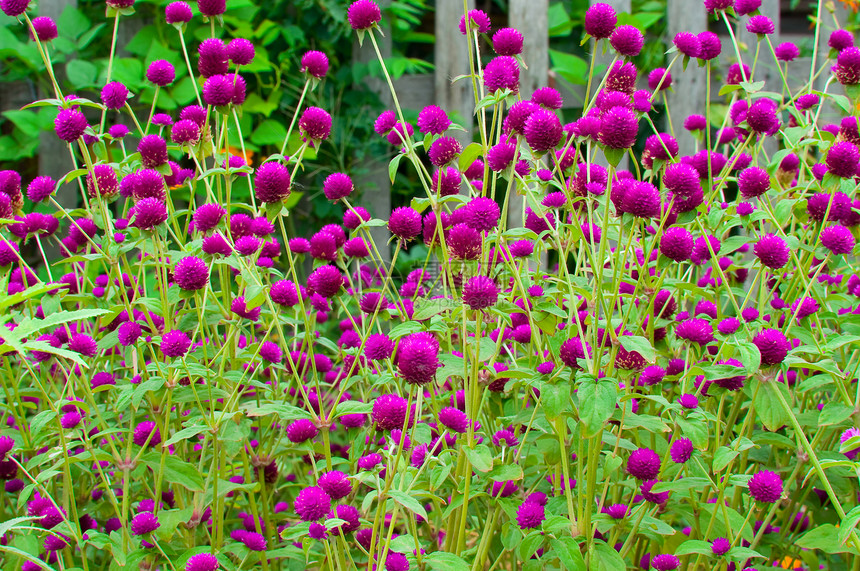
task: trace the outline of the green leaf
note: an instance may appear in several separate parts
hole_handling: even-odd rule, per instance
[[[603,542],[597,542],[592,546],[591,557],[592,565],[591,569],[595,571],[615,571],[627,568],[626,564],[618,552],[612,547]]]
[[[617,338],[624,349],[630,352],[636,352],[649,363],[654,363],[656,360],[656,352],[652,345],[645,337],[622,335]]]
[[[740,453],[725,446],[721,446],[717,450],[714,455],[712,469],[714,473],[719,473],[735,459]]]
[[[719,89],[718,95],[723,96],[727,94],[741,89],[741,86],[737,84],[726,84]]]
[[[522,468],[516,464],[499,465],[486,475],[490,479],[501,482],[506,481],[516,481],[521,480],[524,476]]]
[[[750,525],[737,511],[729,507],[719,507],[715,504],[699,504],[700,508],[704,513],[707,520],[713,519],[713,537],[725,537],[737,535],[738,530],[741,530],[741,537],[751,542],[753,538],[753,531]],[[728,526],[725,518],[728,513]]]
[[[463,448],[469,461],[474,468],[479,471],[485,473],[490,471],[493,466],[493,455],[488,446],[483,444],[479,444],[473,449],[466,447]]]
[[[66,64],[66,72],[68,79],[72,84],[75,89],[85,88],[95,86],[98,74],[98,68],[92,63],[83,59],[75,59]]]
[[[674,550],[674,555],[679,556],[693,554],[700,554],[708,556],[712,556],[711,542],[699,540],[687,540]]]
[[[603,428],[604,423],[611,417],[615,409],[617,396],[617,384],[612,381],[605,381],[598,383],[591,381],[584,381],[578,388],[577,394],[580,421],[584,424],[587,437],[592,437],[599,433]]]
[[[761,355],[757,346],[750,342],[746,341],[741,341],[736,344],[739,352],[739,357],[744,366],[747,373],[752,374],[756,373],[759,370],[761,362]]]
[[[552,539],[550,543],[551,548],[558,556],[561,561],[563,568],[567,571],[586,571],[586,565],[578,544],[572,537],[565,537],[563,536],[557,539]]]
[[[394,183],[396,176],[400,161],[404,155],[402,154],[398,154],[392,158],[388,165],[389,177],[392,184]]]
[[[617,167],[623,157],[627,151],[626,149],[616,149],[607,147],[603,147],[604,154],[607,160],[613,167]]]
[[[753,399],[756,414],[769,431],[775,431],[790,422],[789,412],[784,409],[775,391],[780,391],[785,401],[790,403],[791,397],[789,391],[786,385],[782,383],[773,381],[775,382],[760,382]]]
[[[434,551],[423,558],[429,568],[435,571],[458,571],[469,568],[469,564],[465,560],[454,554],[441,551]]]
[[[848,419],[853,413],[853,409],[839,402],[833,401],[825,404],[819,416],[818,426],[822,426],[837,425]]]
[[[856,506],[848,512],[840,525],[838,533],[838,540],[840,544],[845,544],[850,536],[852,530],[854,530],[860,520],[860,506]]]
[[[161,473],[165,481],[171,483],[180,485],[193,492],[205,492],[204,479],[197,469],[191,464],[165,452],[164,465],[161,471],[161,454],[157,452],[151,452],[145,455],[140,459],[143,464],[151,468],[155,474]]]
[[[743,81],[738,85],[744,90],[748,93],[752,94],[761,91],[765,85],[765,81],[751,82],[747,82]]]
[[[460,172],[464,172],[480,155],[482,151],[482,147],[478,142],[473,142],[466,147],[460,155],[458,164]]]
[[[287,132],[282,122],[273,120],[265,120],[257,126],[251,135],[250,139],[253,144],[261,146],[270,145],[280,147],[283,143],[287,136]]]
[[[830,554],[841,553],[855,553],[840,542],[837,528],[831,524],[823,524],[807,532],[795,541],[794,545],[799,548],[820,550]]]
[[[393,500],[408,510],[425,519],[427,518],[427,514],[424,508],[415,497],[399,490],[390,490],[389,494]]]
[[[558,74],[571,83],[577,85],[584,85],[587,83],[589,66],[587,62],[583,59],[574,55],[561,51],[550,49],[549,54],[552,65],[552,71]]]
[[[193,426],[187,427],[177,432],[162,445],[167,446],[185,440],[186,440],[198,435],[209,430],[209,427],[205,425],[197,425]]]
[[[556,384],[544,384],[541,390],[541,403],[545,414],[548,420],[554,420],[563,412],[568,411],[571,403],[570,396],[570,385],[564,382]]]
[[[73,321],[88,319],[110,313],[110,311],[105,309],[86,309],[74,311],[65,311],[47,316],[45,319],[25,319],[21,321],[15,332],[22,337],[28,336],[32,334],[48,328],[52,328],[65,323]]]

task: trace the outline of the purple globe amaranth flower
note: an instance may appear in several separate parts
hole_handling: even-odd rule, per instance
[[[692,132],[697,131],[701,131],[707,128],[707,119],[701,115],[695,114],[687,117],[684,122],[684,128],[687,130]]]
[[[39,41],[46,42],[56,39],[58,36],[58,30],[57,25],[52,18],[45,16],[40,16],[32,19],[33,29]],[[31,39],[34,39],[31,31],[30,35]]]
[[[142,331],[140,325],[135,322],[131,321],[121,324],[117,330],[118,332],[118,340],[120,344],[126,347],[133,345],[141,335]]]
[[[588,343],[584,341],[579,337],[571,337],[563,342],[559,350],[559,357],[564,364],[572,368],[576,369],[580,368],[578,361],[585,358],[591,354],[591,349]]]
[[[660,252],[665,256],[677,262],[689,260],[692,254],[694,245],[694,240],[691,233],[683,227],[671,227],[664,232],[660,242]]]
[[[473,9],[468,12],[468,26],[469,30],[475,30],[480,33],[486,34],[490,32],[491,28],[491,22],[489,16],[482,10]],[[468,35],[466,15],[465,14],[460,18],[459,29],[462,35]]]
[[[780,237],[773,234],[767,234],[759,238],[755,245],[753,251],[755,255],[763,265],[771,269],[779,269],[785,266],[789,260],[791,251],[785,241]]]
[[[665,170],[663,177],[663,183],[668,191],[683,197],[688,197],[692,196],[701,190],[700,177],[698,171],[690,165],[682,163],[674,163],[668,165]]]
[[[87,193],[90,198],[94,198],[98,195],[108,198],[113,196],[119,192],[119,182],[116,175],[116,172],[112,166],[106,164],[94,165],[92,172],[87,173],[86,180]]]
[[[215,555],[208,553],[201,553],[191,556],[188,560],[185,567],[185,571],[217,571],[219,568],[219,563]]]
[[[544,108],[557,110],[562,108],[563,104],[563,100],[561,94],[556,88],[546,86],[548,87],[537,88],[533,93],[531,101],[536,104]]]
[[[419,130],[425,134],[430,134],[439,135],[445,132],[450,127],[451,122],[446,113],[443,109],[435,105],[430,105],[423,108],[419,113],[417,123]]]
[[[200,140],[200,129],[198,125],[192,121],[188,120],[180,120],[171,128],[171,140],[175,143],[181,145],[194,145]]]
[[[372,420],[380,430],[387,430],[402,429],[406,423],[407,407],[407,400],[395,394],[384,394],[374,400],[371,415]]]
[[[657,571],[672,571],[676,569],[680,566],[680,560],[675,555],[667,554],[661,554],[651,558],[651,566]]]
[[[494,33],[492,39],[493,48],[497,55],[504,56],[515,56],[522,53],[524,40],[522,33],[518,30],[514,28],[501,28]]]
[[[205,78],[229,73],[229,59],[225,43],[221,39],[215,38],[207,38],[198,47],[198,72]]]
[[[491,230],[497,226],[500,218],[501,213],[498,203],[494,200],[488,197],[475,197],[468,202],[463,208],[464,218],[465,223],[476,230],[481,231],[487,231]]]
[[[173,25],[180,24],[185,24],[191,21],[193,14],[191,7],[185,1],[173,1],[165,7],[165,19],[167,23]]]
[[[764,15],[753,15],[749,20],[746,27],[747,31],[751,33],[756,34],[760,37],[766,35],[772,35],[775,31],[775,25],[771,19]]]
[[[304,136],[315,141],[322,141],[327,139],[330,135],[332,123],[332,119],[328,112],[318,107],[309,107],[303,112],[299,121],[299,127]]]
[[[478,230],[465,223],[457,223],[448,232],[446,238],[449,253],[454,259],[465,260],[475,259],[480,256],[482,248],[481,236]]]
[[[563,133],[563,129],[561,123],[556,114],[549,110],[543,109],[538,109],[529,115],[525,122],[524,130],[526,141],[533,150],[539,153],[544,152],[555,147],[561,140]]]
[[[186,355],[191,344],[191,341],[187,334],[180,330],[172,330],[167,332],[163,335],[160,348],[162,352],[165,356],[170,358],[183,357]]]
[[[754,500],[764,503],[775,503],[781,499],[783,491],[783,484],[781,478],[774,472],[765,470],[757,473],[749,480],[748,485],[750,493]]]
[[[436,371],[440,364],[438,359],[439,351],[439,344],[434,335],[428,332],[419,332],[410,334],[402,338],[398,344],[396,357],[397,371],[401,377],[409,383],[423,385],[435,379]]]
[[[294,503],[294,508],[297,514],[304,521],[313,522],[325,517],[331,508],[331,498],[321,487],[313,486],[304,489],[300,491]]]
[[[342,288],[344,279],[339,269],[332,265],[325,265],[317,268],[312,272],[308,278],[308,286],[317,293],[327,298],[333,297]]]
[[[168,216],[167,208],[163,202],[156,198],[143,198],[134,207],[134,218],[132,225],[137,228],[150,231],[163,223],[167,220]]]
[[[648,78],[648,87],[653,91],[661,91],[669,89],[672,85],[672,74],[665,68],[656,68],[649,73]]]
[[[699,318],[693,318],[680,322],[677,326],[675,332],[677,337],[701,345],[705,345],[709,343],[714,339],[712,326],[709,321]]]
[[[0,0],[0,11],[11,17],[16,18],[24,14],[29,4],[29,0]]]
[[[766,98],[762,98],[755,101],[749,108],[747,112],[746,120],[751,130],[757,133],[769,133],[777,126],[779,122],[776,116],[777,106],[773,100]]]
[[[276,161],[271,161],[263,164],[258,168],[255,175],[254,188],[255,196],[257,200],[264,204],[279,202],[284,200],[290,195],[291,189],[291,176],[288,168]]]
[[[464,412],[452,407],[445,407],[440,410],[438,417],[439,423],[446,427],[449,431],[457,433],[465,433],[469,425],[469,420]]]
[[[348,21],[353,30],[366,30],[376,25],[381,19],[381,12],[379,6],[371,0],[357,0],[350,5],[347,11],[347,15]]]
[[[840,53],[843,50],[854,46],[854,36],[850,31],[843,29],[838,29],[831,32],[828,41],[828,46]]]
[[[152,447],[158,446],[161,442],[161,437],[160,432],[153,421],[145,421],[136,425],[133,434],[133,441],[135,445],[142,446],[147,445],[147,440],[149,441],[147,446]]]
[[[478,275],[470,278],[463,287],[463,302],[474,310],[481,310],[486,309],[496,304],[499,292],[497,287],[493,279],[486,276]]]
[[[584,26],[586,33],[598,40],[611,37],[617,23],[617,16],[615,10],[611,5],[603,3],[595,3],[585,11]]]
[[[216,74],[208,77],[204,84],[202,93],[204,102],[208,105],[215,107],[223,107],[228,105],[232,102],[234,94],[234,76],[226,74]]]
[[[318,434],[319,430],[315,424],[310,419],[299,419],[292,422],[287,428],[287,436],[290,441],[297,444],[312,439]]]
[[[507,169],[513,161],[516,151],[515,145],[503,142],[490,148],[487,154],[487,163],[490,169],[494,172],[501,172]]]
[[[624,193],[622,200],[622,209],[624,213],[628,213],[639,218],[652,218],[659,217],[660,213],[660,194],[658,189],[652,184],[646,181],[634,181],[627,189]]]
[[[701,47],[701,43],[698,37],[694,34],[690,32],[678,32],[673,39],[673,43],[680,53],[689,58],[698,58]]]
[[[835,255],[850,254],[853,250],[855,244],[855,240],[850,230],[846,227],[837,225],[826,228],[821,232],[820,239],[823,246]]]
[[[416,237],[421,231],[421,215],[415,210],[410,207],[398,207],[392,211],[387,225],[390,232],[402,240],[410,240]]]
[[[100,96],[101,96],[101,100],[108,109],[116,110],[122,108],[125,104],[129,94],[128,88],[120,82],[113,81],[103,86]]]
[[[800,56],[800,51],[797,45],[791,42],[782,42],[773,49],[778,61],[789,62],[793,61]]]
[[[198,8],[203,16],[211,18],[223,14],[226,10],[226,0],[198,0]]]
[[[731,317],[723,319],[719,322],[717,328],[720,334],[727,335],[733,334],[737,331],[740,326],[740,321],[736,318]]]
[[[517,525],[523,530],[539,528],[545,519],[545,506],[539,503],[526,501],[521,504],[517,511]]]
[[[267,341],[261,344],[259,352],[261,358],[270,363],[281,363],[283,360],[283,353],[279,346],[275,343],[270,341]]]
[[[709,31],[705,31],[698,34],[697,37],[700,43],[698,58],[705,61],[709,61],[715,59],[720,55],[722,46],[720,38],[713,32]]]
[[[766,193],[770,188],[771,183],[770,176],[765,169],[757,167],[750,167],[743,170],[738,176],[738,188],[741,195],[746,199],[756,198]]]
[[[325,178],[323,185],[323,192],[327,199],[334,202],[347,197],[353,192],[354,188],[353,183],[350,177],[343,173],[334,173]]]
[[[860,160],[860,153],[857,146],[850,142],[846,141],[841,141],[833,144],[828,151],[826,159],[826,164],[829,172],[835,176],[845,178],[853,178],[857,172],[858,164]]]
[[[712,14],[718,11],[723,11],[728,9],[733,6],[734,0],[704,0],[704,6],[708,13]]]
[[[844,85],[855,85],[860,83],[860,48],[849,47],[842,50],[837,57],[837,63],[832,69],[835,76],[840,83]]]
[[[250,64],[253,60],[255,55],[255,49],[253,43],[244,38],[235,38],[228,43],[226,48],[228,59],[238,66]]]
[[[761,363],[764,365],[778,365],[783,362],[788,353],[791,348],[791,344],[784,334],[779,329],[764,329],[753,338],[752,343],[758,348],[761,355]]]
[[[116,124],[111,126],[108,130],[108,134],[112,139],[117,140],[121,139],[128,135],[130,132],[129,128],[123,124]]]
[[[519,65],[517,61],[514,57],[506,56],[498,56],[491,60],[485,67],[483,76],[486,90],[490,93],[494,93],[500,90],[506,89],[510,89],[513,93],[517,93],[519,89]]]
[[[440,167],[446,165],[456,159],[458,155],[462,152],[462,147],[457,139],[450,137],[441,137],[433,142],[428,150],[428,154],[431,164]]]
[[[686,463],[692,456],[693,452],[693,444],[688,438],[680,438],[673,441],[673,442],[670,448],[670,456],[675,463],[680,464]]]
[[[605,89],[608,91],[618,91],[632,95],[636,89],[637,71],[635,65],[618,61],[609,70],[606,76]]]
[[[153,169],[167,163],[168,161],[167,144],[165,140],[158,135],[153,134],[143,136],[138,144],[137,149],[141,156],[141,161],[144,167]]]
[[[641,31],[636,27],[629,25],[624,25],[616,28],[612,33],[609,39],[611,45],[621,57],[635,57],[640,53],[644,45],[644,37]]]
[[[646,501],[659,505],[665,504],[668,499],[669,492],[667,491],[655,493],[650,490],[661,481],[654,479],[643,482],[640,487],[640,492]]]
[[[157,518],[153,513],[147,512],[143,512],[134,516],[130,524],[131,533],[136,536],[148,534],[158,529],[160,525]]]
[[[318,485],[329,495],[332,500],[337,500],[346,497],[351,493],[353,488],[352,484],[344,473],[339,471],[333,471],[322,474],[317,481]]]
[[[305,73],[317,79],[323,79],[327,73],[329,68],[329,60],[325,53],[315,50],[311,50],[302,55],[300,62],[300,72]]]
[[[409,571],[409,562],[404,554],[390,551],[386,558],[384,569],[387,571]]]
[[[622,107],[614,107],[601,117],[601,123],[600,130],[598,134],[598,141],[609,148],[616,149],[626,149],[631,147],[635,143],[638,132],[638,120],[632,110]]]
[[[67,109],[61,109],[56,118],[54,124],[56,134],[62,140],[68,143],[72,143],[84,134],[85,129],[89,126],[85,117],[79,108],[69,108]]]
[[[219,224],[226,214],[226,212],[220,205],[212,203],[205,203],[197,207],[193,217],[194,228],[199,231],[204,233],[213,229]]]
[[[638,480],[650,480],[658,477],[660,470],[660,458],[658,454],[652,450],[647,448],[640,448],[632,452],[628,459],[626,469],[628,473]]]
[[[741,16],[750,14],[760,8],[762,0],[735,0],[734,8],[736,13]]]
[[[182,289],[188,291],[193,291],[205,288],[209,280],[209,268],[203,260],[194,256],[188,256],[178,261],[173,270],[174,283]]]
[[[148,67],[146,73],[146,79],[158,87],[165,87],[174,82],[176,76],[175,70],[172,64],[166,60],[154,60]]]

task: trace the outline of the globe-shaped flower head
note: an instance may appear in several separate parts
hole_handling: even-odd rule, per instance
[[[522,33],[518,30],[514,28],[501,28],[494,33],[492,38],[493,48],[496,53],[501,56],[514,56],[522,53],[524,40]]]
[[[374,400],[371,415],[372,421],[376,424],[378,429],[385,430],[402,429],[406,421],[407,409],[407,400],[397,395],[391,394],[384,394]]]
[[[777,329],[764,329],[753,338],[752,343],[758,348],[761,355],[761,363],[765,365],[778,365],[783,362],[788,352],[791,348],[791,344],[783,333]]]
[[[418,116],[417,123],[419,130],[426,135],[429,134],[440,135],[451,126],[451,122],[446,113],[443,109],[435,105],[429,105],[422,109]]]
[[[855,244],[855,240],[850,230],[843,226],[838,225],[826,228],[821,232],[820,239],[823,246],[835,255],[851,254]]]
[[[533,151],[540,153],[547,151],[558,145],[561,140],[563,133],[563,128],[556,114],[549,110],[545,109],[537,109],[526,119],[524,128],[526,140]]]
[[[180,288],[187,291],[193,291],[203,289],[209,281],[209,269],[205,262],[201,259],[195,256],[188,256],[179,260],[173,270],[174,282]]]
[[[766,234],[760,238],[754,247],[753,252],[763,265],[772,269],[780,269],[786,265],[790,257],[790,249],[782,238],[773,234]]]
[[[256,198],[260,202],[265,204],[278,202],[285,199],[290,195],[291,189],[291,176],[289,170],[283,165],[276,161],[270,161],[265,163],[258,168],[256,172],[254,189]]]
[[[179,24],[184,24],[190,22],[193,16],[191,8],[185,1],[173,1],[165,7],[165,19],[167,23],[172,25]]]
[[[398,207],[393,210],[389,218],[388,225],[389,231],[402,240],[410,240],[417,236],[421,231],[421,215],[415,210],[410,207]]]
[[[781,478],[774,472],[765,470],[757,473],[749,480],[748,485],[750,494],[756,501],[773,504],[781,499],[783,491],[783,486]]]
[[[116,110],[121,108],[124,106],[129,94],[127,87],[121,83],[116,81],[112,81],[103,87],[101,93],[101,100],[108,109]]]
[[[506,56],[498,56],[490,61],[486,66],[484,72],[484,81],[485,87],[489,93],[494,93],[500,90],[509,89],[516,94],[519,89],[519,65],[517,61],[514,57]]]
[[[499,291],[493,279],[487,276],[478,275],[470,278],[463,287],[463,302],[472,309],[479,310],[489,308],[497,303]]]
[[[350,26],[355,30],[365,30],[370,28],[377,24],[381,19],[381,12],[379,6],[371,0],[357,0],[350,5],[347,11],[347,16]]]
[[[223,14],[226,10],[226,0],[198,0],[198,8],[203,16],[208,17],[214,17]]]
[[[432,164],[438,167],[441,167],[456,159],[462,150],[460,143],[454,137],[441,137],[432,143],[428,152],[428,156]]]
[[[854,177],[857,172],[858,166],[858,161],[860,161],[860,153],[856,145],[848,141],[835,142],[829,149],[826,158],[827,171],[837,177],[850,178]]]
[[[517,525],[523,530],[538,528],[542,524],[545,519],[545,508],[543,504],[535,502],[527,501],[520,505],[517,511]]]
[[[687,57],[694,58],[698,57],[701,49],[701,43],[698,37],[694,34],[690,32],[680,32],[673,38],[673,43],[680,53]]]
[[[310,522],[319,520],[325,516],[331,508],[331,498],[321,487],[313,486],[304,489],[300,491],[294,503],[294,508],[297,514],[304,521]]]
[[[759,36],[770,35],[775,32],[775,26],[773,21],[765,15],[754,15],[748,20],[746,28],[749,33],[757,34]]]
[[[172,64],[165,60],[154,60],[148,67],[146,73],[147,80],[160,87],[165,87],[171,84],[175,79],[175,70]]]
[[[308,107],[303,113],[299,121],[299,126],[300,130],[305,137],[314,141],[321,141],[327,139],[330,135],[332,123],[332,119],[328,112],[318,107]]]
[[[324,179],[323,188],[323,192],[327,199],[334,202],[340,200],[349,196],[354,189],[353,183],[350,177],[343,173],[333,173]]]
[[[837,63],[832,69],[835,76],[840,83],[844,85],[855,85],[860,83],[860,48],[850,47],[842,50],[837,57]]]
[[[397,364],[397,370],[400,376],[410,384],[426,384],[434,379],[439,363],[438,357],[439,351],[439,344],[433,334],[426,332],[418,332],[403,337],[398,345],[396,358]]]
[[[617,23],[617,16],[615,10],[611,5],[603,3],[595,3],[586,11],[584,21],[584,26],[586,33],[597,39],[602,39],[609,38],[614,30]]]
[[[639,480],[648,480],[657,478],[660,470],[660,458],[658,454],[652,450],[647,448],[640,448],[632,452],[627,462],[627,472],[635,478]]]
[[[226,49],[229,60],[233,62],[233,64],[238,66],[250,64],[253,60],[255,55],[255,49],[253,43],[244,38],[235,38],[229,42]]]
[[[43,42],[47,42],[57,38],[58,34],[57,24],[55,22],[52,18],[45,16],[40,16],[32,19],[33,30],[34,30],[39,41]]]
[[[187,334],[180,330],[172,330],[165,333],[162,337],[161,350],[164,355],[169,358],[184,357],[188,351],[191,341]]]
[[[610,37],[610,43],[619,55],[625,57],[635,57],[640,53],[644,45],[644,37],[641,31],[637,28],[631,25],[624,25],[617,28],[613,31]]]
[[[60,110],[54,122],[55,132],[60,139],[68,143],[72,143],[82,136],[88,125],[86,118],[79,108],[70,108]]]
[[[305,73],[317,79],[321,79],[325,77],[329,68],[329,60],[325,53],[314,50],[310,50],[303,55],[300,62],[300,72]]]
[[[146,230],[152,230],[167,220],[168,215],[166,206],[162,201],[156,198],[144,198],[133,207],[134,217],[132,224],[135,227]]]
[[[200,553],[190,557],[187,562],[185,567],[185,571],[217,571],[219,568],[219,563],[217,559],[213,554],[207,553]]]

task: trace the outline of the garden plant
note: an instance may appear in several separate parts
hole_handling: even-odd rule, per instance
[[[514,28],[492,29],[487,13],[465,7],[459,25],[471,72],[453,80],[471,83],[475,97],[475,141],[463,145],[446,110],[428,105],[411,124],[401,107],[380,49],[383,13],[373,0],[343,6],[361,49],[376,53],[394,102],[371,126],[396,151],[388,169],[393,184],[406,177],[424,189],[406,205],[371,217],[349,172],[327,175],[320,189],[343,218],[303,238],[289,223],[297,175],[325,157],[334,126],[330,111],[306,102],[330,72],[322,51],[283,55],[299,60],[305,86],[278,152],[247,161],[240,124],[247,93],[243,70],[256,60],[252,41],[224,35],[225,0],[175,1],[164,7],[183,66],[157,59],[145,68],[145,81],[156,88],[149,108],[142,115],[129,105],[135,94],[112,76],[113,46],[104,83],[92,98],[62,91],[51,61],[58,26],[23,0],[0,0],[0,8],[27,29],[51,82],[53,94],[24,108],[34,114],[51,108],[55,136],[67,143],[75,168],[59,181],[0,170],[0,408],[4,422],[0,431],[0,557],[3,569],[299,570],[704,569],[860,569],[860,463],[860,282],[854,254],[860,216],[856,187],[860,170],[860,50],[821,0],[816,5],[810,70],[799,70],[797,45],[770,41],[775,27],[756,0],[704,0],[704,7],[729,38],[726,51],[715,32],[678,33],[666,55],[667,68],[637,69],[631,61],[643,50],[643,33],[602,3],[586,12],[584,44],[610,58],[604,71],[591,60],[582,115],[569,125],[560,121],[561,94],[551,86],[520,94],[524,37]],[[701,101],[702,115],[655,119],[673,68],[694,68],[725,102]],[[170,114],[159,108],[159,90],[190,77],[195,102]],[[105,12],[114,34],[134,13],[133,0],[109,0]],[[696,152],[682,157],[676,135],[681,128],[697,135]],[[426,252],[407,273],[396,271],[398,259],[423,244]],[[63,208],[57,193],[78,192],[81,208]],[[182,33],[193,19],[209,32],[199,41]],[[772,85],[755,78],[765,63],[779,71]],[[735,37],[742,27],[756,36],[755,45],[742,46]],[[372,229],[385,226],[391,241],[373,241]],[[809,78],[791,87],[787,73]],[[641,132],[645,150],[632,151]]]

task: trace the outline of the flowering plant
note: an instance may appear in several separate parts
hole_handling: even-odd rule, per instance
[[[784,74],[798,47],[769,41],[774,28],[754,0],[705,0],[705,8],[726,25],[736,59],[722,88],[729,110],[714,134],[715,112],[683,118],[684,129],[698,135],[695,153],[682,157],[676,133],[660,131],[652,118],[654,95],[672,84],[671,67],[697,60],[708,81],[723,46],[712,32],[677,34],[668,66],[648,73],[648,89],[637,89],[638,70],[629,60],[643,48],[643,34],[602,3],[588,9],[584,28],[596,51],[607,43],[615,56],[604,77],[589,77],[584,114],[572,124],[561,124],[559,92],[541,87],[526,100],[519,91],[523,36],[515,29],[492,30],[486,13],[466,10],[460,22],[476,101],[477,141],[462,145],[445,110],[430,105],[410,124],[392,87],[393,109],[380,114],[373,128],[399,150],[389,166],[392,179],[409,168],[426,192],[377,219],[355,202],[353,180],[344,172],[327,177],[321,192],[343,211],[343,223],[325,226],[308,240],[287,232],[293,180],[332,134],[332,115],[301,100],[280,151],[255,166],[225,151],[247,93],[241,70],[255,59],[251,41],[217,37],[224,0],[202,0],[196,5],[212,32],[197,46],[197,70],[183,48],[185,68],[195,76],[198,104],[185,107],[176,119],[152,110],[144,122],[130,109],[128,88],[108,75],[98,101],[62,93],[51,68],[52,21],[28,16],[26,0],[1,0],[0,9],[28,26],[53,85],[55,96],[27,107],[56,107],[55,131],[79,166],[60,181],[0,172],[2,373],[4,427],[0,436],[3,568],[90,569],[405,569],[756,569],[780,563],[858,567],[858,363],[860,279],[853,268],[860,203],[855,196],[860,157],[856,106],[860,90],[860,51],[844,29],[830,35],[830,54],[813,54],[810,82],[792,91]],[[356,0],[346,14],[364,49],[373,49],[391,85],[378,44],[382,11],[372,0]],[[329,73],[327,55],[313,50],[300,57],[308,93]],[[773,57],[781,76],[780,93],[754,80],[758,57]],[[184,71],[161,59],[146,69],[147,82],[166,88]],[[393,272],[398,257],[422,240],[429,254],[405,277]],[[738,24],[757,34],[756,57],[748,68],[733,36]],[[63,181],[77,184],[84,207],[64,210],[54,198]],[[179,29],[197,15],[182,1],[167,5],[164,18]],[[820,121],[827,102],[850,114],[836,126]],[[55,214],[21,214],[26,200],[54,206]],[[111,0],[109,16],[129,17],[132,2]],[[250,182],[248,203],[234,200],[233,184]],[[372,240],[371,228],[386,226],[392,247]],[[649,131],[642,154],[632,153],[640,127]],[[302,143],[286,156],[286,143],[295,131]],[[829,77],[824,91],[813,89],[817,74]],[[496,55],[480,55],[485,37]],[[634,171],[618,168],[627,155]]]

